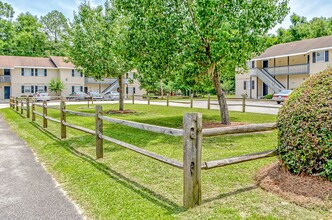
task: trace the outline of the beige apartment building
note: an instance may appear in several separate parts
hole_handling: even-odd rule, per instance
[[[277,93],[285,89],[294,89],[300,85],[305,80],[312,75],[320,72],[331,66],[332,62],[332,36],[326,36],[328,37],[323,37],[275,45],[269,48],[261,55],[252,59],[249,63],[250,70],[245,74],[236,74],[236,96],[240,98],[242,94],[246,94],[250,98],[259,98],[265,95],[270,94]]]
[[[82,73],[78,72],[76,68],[72,63],[67,61],[65,57],[58,57],[52,56],[49,58],[12,56],[0,56],[0,100],[5,100],[10,98],[10,96],[19,97],[23,95],[32,95],[38,92],[50,92],[48,88],[50,80],[53,78],[59,78],[64,83],[65,87],[61,94],[63,96],[67,96],[73,92],[81,91],[84,92],[98,92],[106,94],[107,92],[116,91],[119,86],[117,78],[107,78],[97,81],[92,78],[86,77]],[[142,95],[144,91],[140,89],[139,82],[133,79],[134,71],[133,71],[126,74],[127,77],[134,80],[125,80],[126,93],[130,95],[134,94],[138,95]]]

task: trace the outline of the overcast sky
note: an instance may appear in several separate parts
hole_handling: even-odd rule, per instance
[[[40,16],[44,15],[53,10],[57,10],[63,13],[67,18],[72,19],[73,17],[73,11],[77,11],[78,6],[83,0],[1,0],[2,2],[6,2],[12,5],[15,11],[16,16],[22,12],[26,12],[28,11],[34,15]],[[288,28],[290,24],[290,20],[289,16],[294,12],[299,15],[307,17],[309,21],[313,17],[332,17],[332,0],[290,0],[290,6],[291,10],[290,15],[285,18],[284,22],[273,29],[270,33],[274,33],[277,28],[281,27]],[[92,5],[99,5],[104,3],[104,0],[90,0]]]

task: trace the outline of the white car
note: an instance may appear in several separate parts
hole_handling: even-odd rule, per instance
[[[276,104],[281,104],[279,103],[286,101],[291,93],[292,93],[293,90],[283,90],[278,93],[273,95],[272,101],[273,100],[274,100],[278,103]]]
[[[41,93],[37,92],[34,96],[36,101],[42,101],[47,100],[45,101],[50,101],[51,99],[50,95],[47,93]]]
[[[109,92],[104,95],[104,99],[107,100],[113,100],[111,101],[118,99],[119,99],[119,94],[120,96],[119,92],[114,91],[110,91],[112,92]]]
[[[91,98],[98,100],[96,99],[101,100],[105,97],[103,95],[98,92],[90,92],[87,94],[91,96],[89,97],[93,97]]]

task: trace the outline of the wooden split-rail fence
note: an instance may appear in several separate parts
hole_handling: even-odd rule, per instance
[[[162,99],[166,98],[166,107],[170,106],[170,103],[172,103],[187,104],[189,108],[193,108],[194,106],[194,95],[192,94],[189,96],[176,96],[176,97],[185,99],[189,99],[189,103],[188,101],[175,100],[171,100],[169,94],[165,95],[167,96],[155,96],[147,95],[143,97],[144,96],[138,95],[133,95],[131,96],[131,100],[132,104],[135,104],[135,97],[146,99],[146,102],[149,106],[151,103],[151,99]],[[280,107],[281,106],[268,105],[258,104],[260,105],[254,104],[248,104],[246,95],[242,95],[242,98],[232,98],[227,100],[237,101],[241,101],[241,103],[229,104],[226,105],[231,106],[237,106],[242,107],[242,112],[246,112],[246,107],[268,108],[275,109],[279,109]],[[207,99],[208,100],[199,100],[199,99],[196,101],[206,101],[207,103],[206,107],[208,110],[211,109],[211,105],[220,105],[211,102],[211,97],[209,93]],[[259,100],[262,101],[271,101],[269,100]]]
[[[103,115],[102,105],[95,105],[95,113],[86,113],[67,110],[65,101],[61,101],[59,106],[48,106],[46,100],[41,104],[30,102],[29,98],[24,99],[10,99],[10,107],[23,115],[26,111],[26,117],[30,118],[30,106],[31,108],[31,118],[34,122],[37,116],[42,117],[42,126],[45,130],[48,126],[48,121],[54,122],[60,124],[61,138],[64,139],[67,137],[67,127],[81,131],[96,137],[95,145],[96,151],[96,159],[103,158],[103,141],[108,141],[150,158],[182,170],[183,172],[183,207],[190,208],[202,204],[201,175],[201,170],[207,170],[225,166],[269,157],[276,156],[276,150],[272,150],[211,161],[202,162],[202,145],[203,137],[213,136],[229,134],[268,131],[277,128],[275,123],[235,126],[235,127],[203,129],[202,124],[202,113],[186,113],[183,118],[183,129],[169,128],[108,117]],[[183,162],[178,161],[146,150],[125,142],[106,136],[103,132],[103,122],[115,123],[143,130],[174,136],[183,136]],[[93,130],[76,125],[68,123],[66,119],[67,114],[85,117],[91,117],[95,118],[95,130]],[[60,111],[60,120],[48,116],[47,109],[56,109]],[[36,107],[41,108],[42,112],[37,111]]]

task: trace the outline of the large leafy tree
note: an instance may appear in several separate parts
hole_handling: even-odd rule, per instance
[[[230,122],[227,105],[224,92],[220,81],[221,75],[235,74],[236,68],[246,68],[246,61],[250,59],[254,54],[263,51],[263,47],[264,35],[273,27],[278,23],[282,21],[288,12],[288,0],[234,0],[230,1],[220,0],[157,0],[152,2],[148,0],[116,0],[117,7],[121,8],[124,15],[126,15],[130,18],[129,23],[132,31],[135,38],[130,39],[132,45],[136,45],[136,49],[140,51],[150,51],[143,55],[150,57],[151,62],[159,62],[161,56],[165,61],[170,54],[164,53],[160,53],[157,60],[153,61],[155,54],[153,51],[171,50],[171,54],[175,52],[175,56],[171,56],[172,64],[176,63],[176,69],[189,77],[193,77],[193,75],[205,74],[210,77],[216,92],[220,106],[221,122],[228,125]],[[177,46],[168,47],[169,38],[173,39]],[[138,44],[146,38],[149,38],[146,44]],[[159,32],[160,27],[163,27],[164,31]],[[138,56],[136,61],[142,59]],[[164,17],[167,19],[158,21]],[[197,73],[191,73],[193,69]]]
[[[42,31],[42,25],[39,21],[37,17],[28,12],[26,13],[22,13],[18,16],[14,25],[15,32],[14,45],[14,55],[33,56],[45,56],[45,52],[46,48],[47,40],[46,34]]]
[[[0,54],[2,55],[6,55],[10,54],[11,49],[13,45],[14,32],[12,20],[14,13],[12,6],[7,3],[4,3],[0,1]]]
[[[126,18],[119,15],[110,2],[107,0],[104,6],[92,7],[88,2],[82,3],[79,7],[78,12],[74,15],[74,19],[70,26],[68,46],[69,59],[87,75],[99,80],[105,77],[117,77],[120,87],[119,110],[124,110],[124,96],[123,75],[131,70],[132,68],[127,58],[128,49],[126,46],[127,37],[128,33],[125,24]]]
[[[40,20],[43,26],[45,32],[48,38],[49,44],[49,50],[50,48],[52,54],[55,55],[63,55],[65,50],[64,46],[63,39],[67,34],[68,26],[68,21],[66,17],[60,12],[56,10],[54,10],[43,16],[42,15]]]

